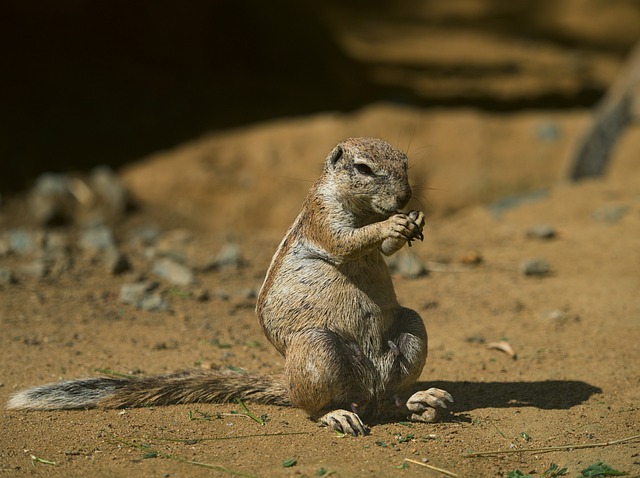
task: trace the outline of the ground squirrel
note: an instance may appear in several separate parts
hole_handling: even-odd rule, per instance
[[[323,173],[311,189],[298,216],[276,251],[259,294],[256,311],[266,337],[285,358],[284,374],[261,375],[228,371],[201,370],[156,376],[129,378],[89,378],[49,384],[17,393],[9,400],[8,408],[45,410],[99,407],[116,408],[200,402],[218,403],[237,398],[265,404],[290,405],[301,408],[320,423],[354,436],[368,433],[362,419],[397,418],[433,422],[437,406],[446,408],[445,401],[454,401],[447,392],[434,388],[409,395],[424,366],[427,355],[427,334],[422,320],[416,312],[399,305],[383,255],[393,254],[416,238],[422,238],[424,214],[417,211],[402,213],[412,194],[407,177],[407,156],[384,141],[372,138],[351,138],[337,145],[325,161]]]

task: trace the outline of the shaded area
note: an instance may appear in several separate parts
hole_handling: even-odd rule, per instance
[[[153,151],[167,148],[215,128],[223,128],[277,116],[291,115],[324,109],[350,109],[373,97],[356,64],[341,53],[317,18],[302,3],[283,0],[276,9],[261,1],[235,0],[211,2],[192,0],[186,3],[61,1],[50,4],[18,0],[5,2],[0,7],[3,25],[0,35],[5,69],[0,81],[0,97],[3,105],[0,115],[0,156],[2,160],[1,191],[20,189],[40,171],[84,168],[104,162],[116,167]]]
[[[585,402],[594,394],[602,393],[602,389],[581,381],[563,380],[548,380],[550,381],[526,382],[449,382],[445,381],[427,382],[420,382],[414,389],[419,390],[425,390],[432,387],[438,388],[448,391],[454,398],[455,402],[450,408],[455,411],[469,411],[481,408],[496,408],[533,407],[547,410],[556,409],[568,409]]]

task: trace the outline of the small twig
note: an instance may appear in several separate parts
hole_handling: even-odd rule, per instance
[[[247,416],[255,421],[261,425],[265,426],[265,420],[257,417],[250,412],[244,403],[240,399],[236,399],[236,401],[244,410],[244,411],[243,415]]]
[[[56,462],[43,459],[38,457],[34,455],[30,455],[31,462],[34,467],[36,462],[55,466],[56,464]]]
[[[426,270],[430,272],[456,272],[454,273],[463,272],[468,272],[474,269],[471,267],[462,265],[445,263],[433,262],[427,262],[425,265]]]
[[[455,478],[459,476],[459,475],[450,471],[427,464],[422,462],[407,458],[404,458],[404,461],[419,465],[430,469],[441,473]]]
[[[516,450],[499,450],[468,453],[462,456],[465,458],[477,457],[501,454],[511,454],[525,452],[544,452],[577,449],[602,447],[629,442],[635,440],[640,439],[640,435],[636,435],[634,436],[628,437],[621,439],[605,442],[590,444],[580,444],[564,445],[545,447],[520,449]]]

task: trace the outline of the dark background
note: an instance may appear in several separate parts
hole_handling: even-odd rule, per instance
[[[2,108],[0,114],[0,192],[21,191],[42,171],[82,170],[103,163],[117,167],[157,150],[169,147],[214,129],[228,128],[269,118],[331,110],[350,110],[379,99],[429,106],[469,106],[502,111],[531,107],[546,108],[588,107],[596,103],[608,85],[588,80],[570,93],[548,92],[538,97],[497,98],[489,94],[419,95],[400,87],[381,84],[371,79],[370,66],[349,56],[336,39],[326,4],[293,0],[269,2],[247,0],[191,1],[186,2],[65,0],[50,2],[7,0],[0,7],[3,71],[0,86]],[[498,33],[606,52],[621,58],[632,44],[627,37],[611,36],[609,40],[577,38],[546,28],[544,18],[537,14],[548,1],[484,2],[492,6],[475,27]],[[337,2],[352,18],[411,16],[411,4],[423,2]],[[462,65],[445,69],[423,64],[425,74],[443,77],[478,74]],[[434,18],[432,23],[465,26],[459,18]]]

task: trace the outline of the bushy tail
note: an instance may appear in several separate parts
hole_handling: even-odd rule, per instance
[[[25,390],[17,393],[10,400],[7,405],[9,409],[22,409],[45,410],[91,408],[117,408],[196,403],[225,403],[237,398],[263,404],[290,405],[288,388],[282,375],[261,375],[228,371],[205,371],[195,370],[171,374],[129,378],[99,377],[57,382]]]

